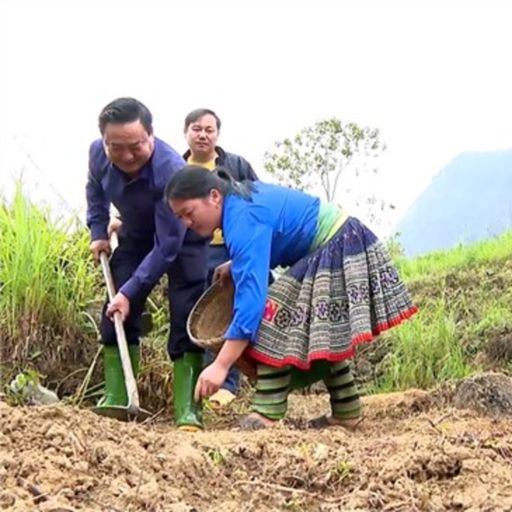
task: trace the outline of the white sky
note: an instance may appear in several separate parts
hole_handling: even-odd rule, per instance
[[[434,175],[460,152],[511,148],[512,80],[510,69],[512,2],[494,0],[368,1],[318,0],[200,1],[196,0],[138,1],[48,1],[0,0],[0,185],[9,197],[14,177],[23,172],[25,185],[38,200],[42,196],[57,204],[55,189],[72,208],[83,210],[88,145],[97,135],[97,115],[104,105],[118,96],[131,95],[143,101],[154,113],[156,134],[181,152],[186,149],[182,131],[183,116],[196,107],[214,108],[224,122],[219,142],[225,149],[244,155],[261,174],[263,155],[277,139],[293,135],[309,123],[331,116],[379,128],[388,148],[380,163],[380,187],[399,208],[390,222],[406,209]]]

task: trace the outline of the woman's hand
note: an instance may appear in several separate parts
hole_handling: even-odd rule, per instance
[[[198,402],[203,398],[207,398],[217,392],[224,382],[228,374],[229,368],[222,365],[216,360],[201,372],[196,385],[194,396],[195,401]]]
[[[215,270],[212,278],[213,282],[220,281],[221,286],[227,283],[231,278],[231,261],[222,264],[218,266]]]
[[[197,382],[194,395],[195,400],[198,401],[217,392],[224,382],[231,367],[240,357],[248,345],[248,340],[226,340],[224,344],[213,363],[202,371]]]

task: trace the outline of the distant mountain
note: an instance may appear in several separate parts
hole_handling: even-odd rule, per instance
[[[512,150],[506,151],[461,154],[438,173],[426,189],[413,204],[398,224],[396,231],[400,233],[400,240],[408,257],[436,250],[450,248],[459,243],[465,243],[492,237],[512,228]]]

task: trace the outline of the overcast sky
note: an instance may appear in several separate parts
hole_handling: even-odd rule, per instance
[[[265,153],[277,139],[292,135],[308,124],[330,116],[379,128],[388,148],[379,165],[382,190],[398,207],[395,217],[404,211],[435,174],[460,152],[511,148],[512,80],[510,69],[512,2],[495,0],[435,1],[344,0],[172,1],[48,1],[0,0],[0,184],[9,196],[14,177],[23,172],[26,187],[37,200],[43,195],[55,204],[59,193],[70,207],[83,211],[88,145],[97,135],[97,114],[113,98],[130,94],[147,104],[154,114],[156,134],[181,151],[186,150],[182,128],[184,115],[198,106],[215,109],[223,121],[220,143],[228,150],[242,154],[259,170]]]

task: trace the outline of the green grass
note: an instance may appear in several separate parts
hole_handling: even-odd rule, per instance
[[[498,237],[475,243],[471,245],[460,245],[453,249],[449,250],[433,252],[413,259],[407,259],[399,256],[396,260],[397,265],[403,278],[410,281],[416,279],[430,278],[435,275],[469,267],[485,264],[494,261],[512,257],[512,231],[509,231]]]
[[[420,308],[420,313],[383,337],[387,349],[376,364],[375,378],[367,384],[370,392],[403,390],[410,387],[429,388],[448,380],[460,378],[478,371],[492,369],[508,372],[512,366],[512,232],[506,232],[502,236],[467,246],[459,246],[451,250],[440,251],[410,260],[399,257],[395,258],[401,275],[409,286],[414,300]]]
[[[73,350],[72,343],[80,344],[91,330],[86,328],[87,319],[84,314],[89,301],[95,297],[95,275],[88,253],[88,234],[76,221],[66,222],[52,219],[47,209],[32,204],[19,185],[11,202],[0,201],[0,338],[2,342],[2,376],[6,378],[14,371],[37,365],[37,360],[45,360],[47,369],[51,372],[51,363],[57,361],[66,349]]]
[[[88,230],[76,219],[66,220],[52,217],[45,206],[32,203],[19,184],[13,198],[8,201],[0,198],[0,390],[18,373],[37,372],[43,384],[59,392],[60,397],[79,394],[78,401],[97,393],[102,379],[100,368],[92,367],[98,348],[98,325],[101,309],[106,293],[100,269],[92,260],[89,249],[90,237]],[[149,340],[145,340],[144,356],[139,383],[139,390],[146,404],[154,405],[156,409],[167,405],[170,398],[171,368],[166,352],[167,335],[169,326],[166,294],[163,284],[154,291],[148,307],[153,314],[155,326]]]
[[[512,309],[511,309],[498,301],[494,301],[482,305],[480,319],[476,321],[471,327],[471,331],[478,335],[485,336],[489,331],[500,330],[512,330]]]
[[[485,369],[512,371],[512,231],[497,238],[408,260],[399,255],[399,247],[394,246],[395,261],[421,311],[418,315],[382,336],[381,340],[359,350],[356,359],[365,358],[371,375],[360,380],[373,392],[400,390],[412,387],[426,388]],[[46,208],[31,203],[19,187],[11,201],[0,200],[0,331],[1,349],[0,384],[4,384],[15,372],[33,370],[43,375],[44,382],[64,383],[71,394],[80,385],[97,350],[97,334],[94,323],[105,294],[101,276],[89,255],[89,233],[77,221],[52,220]],[[163,285],[154,290],[148,306],[154,315],[155,327],[145,348],[145,361],[139,382],[143,396],[168,395],[170,365],[165,353],[168,325],[165,291]],[[98,386],[98,378],[90,383]]]
[[[456,323],[453,317],[446,309],[446,305],[441,301],[433,307],[422,310],[411,320],[398,327],[393,333],[393,340],[392,351],[387,355],[386,370],[376,384],[376,389],[387,392],[412,388],[426,388],[447,380],[461,378],[470,374],[472,369],[465,361],[464,350],[459,337]]]

